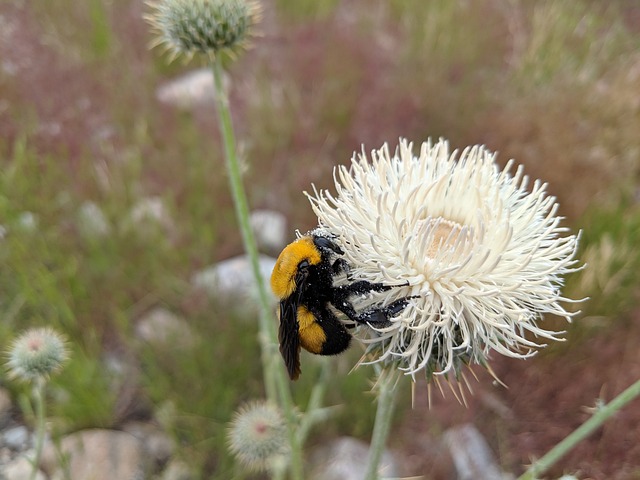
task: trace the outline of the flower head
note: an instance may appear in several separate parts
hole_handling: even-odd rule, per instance
[[[8,352],[9,358],[7,364],[12,377],[28,381],[44,380],[60,370],[68,358],[68,352],[64,337],[50,328],[44,328],[30,329],[17,338],[12,344]]]
[[[164,45],[173,59],[182,53],[190,57],[198,52],[213,57],[223,52],[234,53],[246,47],[254,25],[259,21],[261,9],[258,2],[250,0],[152,0],[148,2],[153,11],[146,18],[158,36],[153,46]]]
[[[281,459],[288,454],[289,448],[286,423],[280,410],[275,406],[269,403],[261,401],[257,401],[246,404],[237,411],[228,431],[229,448],[239,461],[251,470],[267,470],[271,464]]]
[[[491,349],[508,356],[523,358],[532,355],[537,344],[529,336],[557,339],[558,333],[540,328],[537,323],[544,314],[554,314],[570,320],[571,315],[559,303],[567,300],[559,295],[565,273],[575,270],[577,238],[560,225],[555,198],[545,194],[546,184],[535,181],[528,192],[529,180],[520,166],[511,174],[512,161],[501,171],[494,162],[494,154],[479,146],[468,148],[461,153],[450,153],[446,141],[423,143],[418,156],[413,153],[411,144],[403,140],[393,156],[387,146],[372,152],[370,161],[364,152],[353,158],[350,168],[342,166],[334,173],[337,195],[315,190],[309,198],[321,226],[335,234],[351,267],[351,278],[399,286],[380,294],[373,294],[369,301],[387,304],[403,297],[410,297],[409,305],[392,318],[389,326],[375,329],[363,328],[358,333],[369,346],[372,362],[392,362],[412,376],[421,369],[430,374],[458,373],[461,365],[472,363],[484,364]]]

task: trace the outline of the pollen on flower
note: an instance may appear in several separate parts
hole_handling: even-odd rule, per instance
[[[424,252],[427,257],[431,258],[435,258],[438,251],[443,248],[452,248],[462,233],[465,238],[469,236],[469,230],[463,231],[463,226],[456,222],[440,218],[438,219],[429,218],[425,220],[425,230],[432,229],[431,237],[426,237],[431,239],[427,244]]]
[[[406,284],[377,294],[376,302],[387,305],[404,297],[409,298],[408,305],[383,328],[360,328],[355,334],[369,346],[367,361],[393,365],[411,375],[423,370],[429,378],[434,374],[459,373],[461,366],[475,363],[486,365],[490,351],[513,357],[524,358],[533,354],[540,343],[534,339],[558,340],[560,332],[546,330],[537,325],[543,316],[549,314],[570,319],[576,312],[567,312],[560,304],[569,300],[560,295],[564,275],[577,269],[576,251],[578,238],[562,226],[555,198],[546,193],[546,184],[535,180],[532,185],[520,166],[512,172],[513,160],[502,171],[494,161],[496,155],[479,145],[450,153],[446,140],[422,143],[419,154],[414,154],[412,144],[402,140],[393,155],[386,144],[382,149],[354,156],[349,167],[338,167],[334,173],[336,194],[314,188],[313,195],[308,195],[321,227],[330,230],[343,250],[352,277],[373,283]]]

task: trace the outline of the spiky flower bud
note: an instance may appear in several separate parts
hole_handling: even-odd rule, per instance
[[[158,37],[152,46],[164,45],[173,59],[182,54],[189,58],[198,53],[214,57],[223,52],[234,53],[247,47],[248,41],[252,34],[252,27],[259,21],[261,9],[259,3],[249,0],[152,0],[147,3],[153,11],[146,18],[153,28]]]
[[[11,376],[28,382],[48,379],[53,374],[60,370],[68,358],[68,351],[64,337],[48,327],[28,330],[16,339],[9,348],[7,366]]]
[[[288,454],[289,448],[286,423],[280,410],[272,404],[262,401],[256,401],[246,404],[237,411],[230,425],[228,433],[229,449],[241,463],[251,470],[266,470],[275,462],[281,459]]]

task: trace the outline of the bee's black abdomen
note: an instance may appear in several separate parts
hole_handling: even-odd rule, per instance
[[[345,328],[341,323],[339,330],[334,330],[332,334],[327,334],[327,338],[322,348],[321,355],[334,355],[342,353],[350,347],[351,335],[347,332]]]

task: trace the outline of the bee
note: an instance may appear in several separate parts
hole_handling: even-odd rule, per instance
[[[342,256],[345,252],[334,242],[332,237],[317,229],[296,240],[284,248],[277,260],[271,276],[271,287],[275,295],[280,299],[279,312],[280,321],[279,330],[280,351],[291,379],[296,380],[300,374],[300,347],[314,354],[334,355],[344,352],[350,345],[351,335],[334,311],[340,311],[356,324],[366,324],[380,327],[389,325],[389,319],[401,311],[408,304],[408,298],[403,298],[383,307],[373,307],[358,313],[349,300],[351,296],[390,290],[392,286],[364,281],[358,281],[334,287],[334,278],[344,271],[349,279],[349,266]]]

